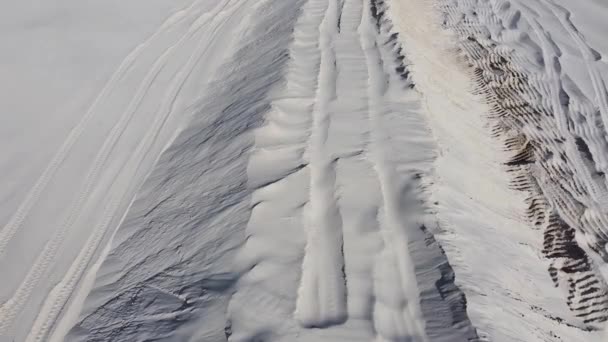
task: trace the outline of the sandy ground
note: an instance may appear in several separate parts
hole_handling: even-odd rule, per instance
[[[6,53],[0,54],[0,137],[5,158],[0,159],[0,341],[489,341],[602,341],[608,313],[606,205],[608,81],[605,4],[590,0],[572,4],[559,0],[511,1],[439,0],[294,0],[81,1],[63,0],[58,3],[22,2],[0,13],[0,36]]]

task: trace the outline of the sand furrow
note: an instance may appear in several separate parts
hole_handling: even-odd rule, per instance
[[[113,197],[109,200],[104,209],[103,221],[95,228],[79,254],[60,282],[52,291],[45,302],[26,341],[40,341],[46,339],[51,326],[57,319],[60,313],[92,259],[101,241],[107,232],[121,203],[128,201],[127,194],[121,194],[118,190]],[[168,118],[173,112],[175,102],[180,91],[196,65],[214,46],[214,42],[201,40],[188,59],[176,75],[164,95],[151,126],[133,152],[132,157],[122,170],[122,177],[130,182],[138,172],[143,160],[149,153],[160,132]],[[235,11],[225,3],[214,16],[204,16],[195,21],[195,25],[188,30],[188,35],[181,39],[177,44],[183,43],[186,37],[194,35],[204,28],[216,31],[219,26],[226,25],[225,18]],[[121,184],[117,182],[113,185],[126,189],[128,184]],[[207,62],[213,63],[210,55]],[[207,24],[208,18],[212,18],[211,22]]]
[[[231,299],[228,317],[232,340],[249,340],[263,331],[271,331],[279,336],[297,331],[298,325],[293,318],[296,305],[297,293],[306,238],[303,217],[310,198],[309,192],[311,167],[309,141],[320,73],[321,57],[319,44],[320,26],[328,10],[328,2],[323,0],[311,0],[304,3],[294,28],[289,49],[289,61],[285,66],[283,82],[275,85],[264,124],[255,130],[255,145],[247,165],[248,186],[253,189],[251,215],[246,229],[247,239],[237,257],[236,265],[241,275],[236,287],[237,291]],[[270,249],[263,247],[267,244],[282,247]]]

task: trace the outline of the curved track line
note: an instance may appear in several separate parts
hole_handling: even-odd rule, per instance
[[[559,67],[559,52],[551,38],[535,18],[530,18],[529,23],[538,37],[544,60],[543,68],[535,71],[520,71],[508,53],[502,54],[487,42],[477,40],[474,29],[459,33],[464,38],[461,42],[471,63],[476,68],[475,76],[481,90],[490,100],[494,118],[500,120],[495,129],[495,138],[505,138],[506,150],[515,152],[508,163],[507,172],[516,174],[512,182],[514,189],[528,193],[525,200],[528,206],[527,215],[533,225],[544,228],[542,254],[550,263],[548,270],[555,286],[568,292],[566,303],[576,318],[575,325],[589,329],[593,329],[606,320],[606,284],[597,270],[581,242],[580,236],[595,253],[605,245],[604,216],[596,202],[597,197],[602,198],[605,187],[589,176],[596,171],[583,157],[586,147],[581,149],[579,138],[589,136],[584,123],[575,119],[581,107],[572,106],[572,100],[563,105],[559,98],[567,82]],[[592,50],[580,45],[585,60],[591,63],[594,57]],[[572,26],[570,34],[578,34]],[[568,20],[567,11],[561,19]],[[535,170],[531,170],[529,164],[535,164]],[[529,98],[535,91],[540,94]],[[596,137],[598,127],[593,128]]]
[[[151,44],[154,39],[174,26],[180,24],[185,18],[187,12],[201,1],[197,1],[187,9],[178,12],[171,16],[160,26],[158,30],[154,33],[127,55],[93,102],[81,120],[70,132],[61,146],[34,185],[30,190],[23,201],[5,226],[0,231],[0,258],[5,254],[7,245],[20,228],[29,213],[54,175],[84,131],[86,126],[93,117],[99,105],[115,87],[120,80],[131,68],[145,49]]]
[[[568,124],[568,116],[563,106],[560,102],[560,92],[562,89],[561,75],[557,71],[558,67],[555,58],[557,54],[553,49],[550,43],[550,37],[543,29],[536,19],[528,21],[540,40],[543,53],[543,57],[545,61],[545,74],[547,77],[546,83],[548,83],[548,105],[553,111],[558,130],[561,131],[565,139],[571,140],[567,146],[575,146],[574,140],[571,133],[571,129]],[[599,198],[606,198],[608,197],[594,181],[588,172],[580,152],[576,151],[566,151],[568,155],[572,160],[575,165],[581,165],[583,172],[578,172],[578,175],[594,199]]]
[[[104,213],[104,219],[96,228],[62,280],[50,293],[42,308],[26,341],[42,341],[47,335],[85,271],[113,219],[119,206],[125,199],[126,193],[109,202]],[[198,47],[178,73],[169,91],[165,94],[163,102],[159,110],[152,128],[147,133],[134,152],[135,164],[133,175],[136,174],[145,156],[149,153],[150,149],[168,118],[173,111],[174,104],[180,91],[193,70],[209,47],[201,42]],[[220,20],[220,24],[216,28],[221,26],[222,21],[217,13],[213,13],[211,18]],[[197,32],[204,25],[200,25],[196,28]],[[224,6],[220,11],[224,12]]]
[[[74,224],[88,195],[93,189],[94,183],[118,140],[124,131],[128,123],[141,103],[151,85],[164,66],[167,59],[173,51],[177,47],[203,27],[203,23],[199,18],[182,38],[167,49],[157,60],[143,81],[130,105],[112,131],[95,159],[94,165],[87,175],[85,183],[67,218],[57,234],[47,243],[34,264],[13,296],[0,307],[0,332],[4,332],[11,323],[19,309],[25,302],[40,279],[43,272],[47,269],[61,244],[65,235]],[[200,18],[213,18],[214,13],[206,13]]]

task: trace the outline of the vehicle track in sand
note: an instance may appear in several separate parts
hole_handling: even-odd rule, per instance
[[[310,0],[305,4],[295,29],[284,83],[277,86],[264,125],[256,131],[256,142],[249,161],[248,176],[253,193],[251,217],[246,230],[247,239],[237,258],[241,276],[229,307],[228,328],[231,340],[244,341],[263,333],[278,339],[298,336],[304,340],[321,340],[342,337],[350,340],[419,341],[463,341],[477,337],[463,306],[455,304],[462,294],[448,278],[449,267],[441,271],[437,266],[447,262],[444,255],[424,225],[434,220],[424,215],[424,191],[419,180],[423,173],[429,175],[434,156],[432,138],[421,114],[420,100],[410,76],[405,53],[386,13],[390,2],[353,0],[337,1]],[[446,279],[446,288],[437,287],[440,279]]]
[[[319,41],[320,59],[318,79],[315,97],[313,101],[311,130],[307,151],[310,174],[310,192],[305,226],[307,238],[295,316],[306,327],[323,327],[344,321],[346,312],[346,287],[343,270],[344,266],[342,227],[342,221],[337,202],[335,165],[337,161],[328,150],[327,145],[332,118],[330,105],[336,98],[336,84],[337,78],[335,44],[339,19],[342,15],[338,1],[329,1],[325,15],[319,27]]]
[[[65,237],[77,221],[84,206],[116,144],[143,100],[154,81],[176,49],[182,46],[205,28],[208,20],[217,21],[222,17],[215,17],[224,11],[228,0],[217,5],[214,12],[204,13],[194,20],[183,36],[163,51],[141,82],[133,98],[111,131],[97,155],[81,189],[71,207],[68,215],[53,237],[48,241],[12,297],[0,306],[0,333],[4,333],[10,326],[47,269],[51,266]],[[35,336],[39,339],[44,337],[71,293],[94,254],[97,247],[113,219],[116,210],[123,200],[123,189],[120,195],[114,195],[115,199],[106,204],[101,223],[92,233],[63,281],[64,288],[60,291],[56,288],[52,291],[43,310],[43,314],[49,313],[42,324],[37,318],[38,328],[29,336]],[[151,146],[167,118],[171,114],[173,106],[181,88],[203,53],[203,47],[198,46],[187,62],[174,77],[172,86],[168,88],[151,127],[135,150],[133,160],[138,161],[131,167],[131,171],[137,171],[139,165]]]
[[[0,231],[0,259],[4,255],[7,246],[13,237],[19,230],[23,224],[29,213],[38,201],[43,192],[58,170],[63,162],[69,154],[74,145],[85,131],[88,125],[98,112],[98,108],[121,80],[129,71],[137,61],[139,57],[155,39],[175,26],[188,19],[188,14],[202,1],[198,0],[186,9],[177,12],[168,18],[154,33],[127,55],[96,97],[91,105],[81,119],[70,132],[40,176],[4,227]]]
[[[513,175],[512,188],[527,193],[527,218],[530,225],[543,230],[542,254],[549,262],[548,272],[555,285],[564,292],[564,300],[574,317],[569,324],[588,331],[599,329],[608,318],[608,286],[596,263],[606,259],[606,213],[602,206],[607,195],[606,182],[602,174],[606,157],[600,146],[605,146],[606,133],[595,119],[603,110],[606,93],[601,86],[601,75],[592,68],[597,56],[585,42],[569,20],[567,11],[558,9],[551,1],[543,1],[549,8],[580,50],[595,92],[595,100],[588,100],[563,70],[560,58],[563,52],[535,16],[517,15],[517,20],[525,20],[531,29],[530,36],[507,34],[488,36],[483,34],[484,25],[494,32],[517,30],[516,26],[510,27],[501,26],[517,9],[506,5],[508,1],[494,3],[494,10],[483,11],[476,9],[485,16],[479,20],[469,12],[460,17],[461,10],[447,3],[443,9],[447,14],[446,26],[460,35],[459,45],[474,73],[479,92],[486,97],[492,108],[491,118],[495,137],[504,142],[506,150],[513,154],[511,159],[505,163],[506,169]],[[532,62],[518,50],[512,52],[499,44],[523,38],[534,40],[535,51],[540,59]],[[526,7],[517,0],[517,6]],[[554,314],[567,316],[567,312]]]
[[[82,277],[94,254],[113,221],[120,204],[126,200],[125,195],[115,196],[106,204],[102,222],[95,228],[79,254],[60,283],[53,289],[47,298],[40,312],[26,341],[40,341],[44,340]],[[179,71],[170,84],[156,115],[151,127],[136,148],[131,159],[133,165],[129,168],[132,176],[126,177],[128,181],[136,175],[143,159],[149,152],[152,145],[168,117],[173,111],[175,102],[184,84],[196,66],[209,50],[217,45],[217,30],[221,27],[230,26],[225,18],[235,11],[233,7],[225,8],[229,2],[224,2],[217,12],[210,13],[203,17],[211,19],[211,30],[204,33],[212,37],[211,41],[201,39],[185,65]],[[199,24],[190,28],[188,35],[178,41],[177,46],[189,36],[193,36],[204,28],[209,28],[206,21],[198,19]],[[210,65],[214,65],[214,58],[210,55],[207,61]]]

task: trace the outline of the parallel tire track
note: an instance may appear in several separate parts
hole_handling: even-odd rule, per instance
[[[6,225],[0,231],[0,258],[4,255],[7,246],[13,237],[20,229],[24,221],[61,165],[72,149],[74,145],[84,132],[87,125],[95,115],[98,107],[114,89],[117,84],[128,72],[139,57],[152,42],[159,36],[171,28],[186,20],[188,12],[197,5],[200,1],[196,1],[187,9],[176,13],[169,18],[160,26],[158,30],[154,33],[127,55],[93,102],[83,117],[70,132],[43,172],[17,209]]]
[[[113,148],[124,131],[128,123],[138,108],[149,88],[167,61],[173,50],[204,27],[203,22],[199,18],[184,35],[175,43],[166,49],[156,61],[142,82],[129,106],[111,132],[95,159],[93,166],[87,175],[84,185],[72,206],[69,214],[57,233],[45,246],[28,273],[12,297],[0,306],[0,332],[6,331],[42,276],[45,271],[51,264],[64,238],[76,221],[89,193],[93,190],[96,181]],[[83,250],[90,260],[95,249],[92,244],[102,238],[116,208],[120,203],[120,198],[115,205],[108,204],[101,226],[104,229],[96,229],[87,242],[87,244]],[[148,143],[151,138],[156,135],[164,120],[157,120],[156,126],[142,141],[137,149],[139,153],[143,153],[144,142]],[[174,93],[178,92],[186,77],[169,91]],[[82,271],[88,262],[81,262],[77,259],[76,263],[80,266],[74,269]],[[176,95],[171,94],[168,99],[166,107],[170,107]],[[205,13],[201,18],[214,18],[214,13]]]
[[[342,251],[342,221],[336,201],[334,160],[326,151],[325,145],[327,141],[330,122],[330,102],[336,98],[336,64],[335,53],[333,49],[333,39],[337,33],[340,7],[336,1],[330,1],[320,28],[319,46],[321,54],[321,62],[316,96],[313,111],[312,131],[309,143],[310,192],[310,215],[306,223],[308,236],[302,268],[302,277],[296,305],[296,317],[304,327],[323,327],[343,322],[346,318],[346,284],[343,276],[344,258]]]
[[[361,23],[358,31],[366,60],[368,75],[368,108],[371,139],[369,157],[379,182],[382,195],[382,213],[384,217],[380,221],[380,232],[386,249],[379,258],[377,262],[382,264],[387,262],[395,264],[400,291],[400,295],[395,303],[377,303],[375,311],[390,309],[387,313],[391,317],[378,317],[385,323],[377,325],[376,329],[382,339],[392,341],[408,340],[415,341],[424,341],[428,339],[424,330],[424,324],[420,310],[418,292],[415,273],[413,269],[413,262],[408,251],[403,249],[402,238],[405,228],[399,217],[398,201],[392,188],[397,183],[391,167],[386,162],[383,147],[387,140],[380,122],[383,110],[382,104],[385,91],[386,77],[376,37],[376,31],[380,32],[380,28],[382,24],[379,13],[384,8],[373,1],[366,2]],[[376,12],[375,17],[378,22],[375,28],[372,22],[374,17],[373,8]],[[386,260],[391,257],[395,260]]]
[[[601,58],[586,42],[583,36],[575,27],[570,18],[570,13],[565,9],[558,5],[553,0],[544,0],[554,15],[560,22],[562,26],[568,33],[578,48],[583,57],[590,79],[591,79],[597,103],[604,123],[604,127],[608,127],[608,93],[605,82],[600,73],[595,66],[594,63]]]
[[[114,218],[119,205],[126,199],[124,194],[109,202],[103,215],[104,219],[95,229],[87,241],[76,259],[60,283],[56,286],[48,297],[26,341],[40,341],[44,340],[75,288],[93,257],[96,250]],[[136,174],[140,164],[148,153],[160,131],[169,116],[173,111],[174,104],[181,89],[195,67],[212,44],[206,45],[206,41],[201,40],[185,65],[180,69],[164,97],[151,128],[134,151],[133,158],[135,167],[130,179]],[[229,10],[224,7],[228,3],[224,1],[224,6],[218,6],[221,10],[208,15],[212,20],[218,22],[216,28],[222,25],[224,15],[219,14]],[[191,28],[190,32],[192,36],[205,27],[204,21],[196,20],[199,24]],[[183,42],[186,36],[176,44]],[[216,34],[211,35],[216,38]]]

